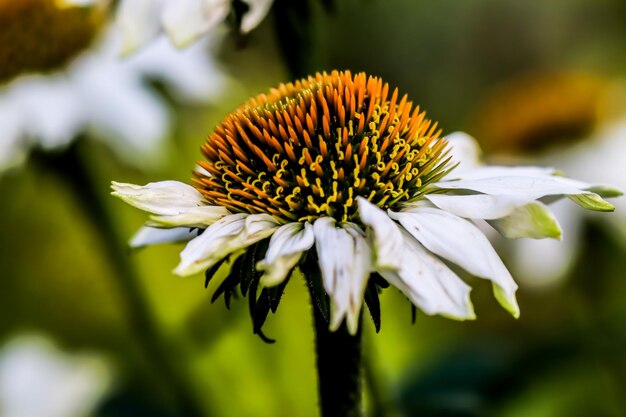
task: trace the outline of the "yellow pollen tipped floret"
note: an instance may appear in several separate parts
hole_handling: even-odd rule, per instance
[[[201,148],[207,160],[198,162],[204,170],[196,172],[195,184],[210,204],[223,205],[233,212],[267,213],[283,221],[311,221],[321,216],[333,216],[338,222],[354,221],[357,217],[356,196],[362,196],[382,208],[414,199],[427,192],[427,185],[447,173],[446,141],[440,138],[441,132],[404,94],[398,102],[399,92],[395,88],[389,97],[390,87],[379,78],[360,73],[353,76],[350,72],[332,71],[279,86],[250,100],[228,116],[218,125]]]

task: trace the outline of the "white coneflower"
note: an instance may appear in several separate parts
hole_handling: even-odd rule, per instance
[[[227,257],[238,255],[225,282],[217,290],[226,296],[238,286],[254,300],[250,307],[275,310],[285,282],[298,265],[310,280],[310,268],[319,268],[323,287],[330,300],[329,328],[336,331],[345,320],[350,334],[357,333],[364,295],[368,286],[378,287],[382,279],[401,290],[423,312],[462,320],[475,318],[469,295],[471,289],[445,262],[452,262],[471,274],[491,281],[497,300],[516,317],[520,314],[515,295],[517,286],[497,254],[473,220],[485,220],[507,237],[561,237],[559,224],[541,198],[568,196],[573,202],[591,210],[610,211],[614,208],[600,196],[615,191],[558,176],[553,168],[482,166],[477,161],[478,150],[474,141],[463,133],[441,138],[441,131],[410,101],[377,77],[334,71],[283,85],[248,101],[219,124],[201,148],[206,160],[200,161],[193,186],[175,181],[162,181],[143,186],[113,182],[114,195],[151,215],[149,222],[132,241],[135,247],[167,241],[190,241],[181,253],[181,261],[174,271],[177,275],[189,275],[208,270],[209,278]],[[256,286],[264,288],[257,300]]]
[[[220,93],[225,79],[207,53],[205,42],[201,42],[184,51],[176,50],[164,37],[127,60],[119,57],[120,36],[110,27],[84,25],[98,32],[93,49],[87,48],[89,44],[66,42],[68,26],[57,34],[54,27],[58,14],[64,16],[74,9],[54,10],[54,6],[42,7],[53,0],[27,2],[15,8],[23,9],[31,3],[29,12],[21,11],[22,25],[42,26],[46,29],[30,32],[11,32],[11,26],[0,27],[0,36],[5,38],[41,36],[53,44],[64,42],[74,49],[72,58],[66,58],[61,47],[52,61],[48,53],[38,59],[33,58],[28,62],[11,60],[12,53],[0,54],[0,58],[19,66],[5,75],[15,78],[0,86],[0,124],[4,127],[0,133],[0,170],[18,164],[34,146],[48,150],[64,146],[81,133],[88,131],[112,146],[119,155],[127,160],[138,151],[147,156],[158,156],[160,145],[167,133],[170,123],[170,116],[166,103],[146,82],[150,80],[159,80],[179,99],[196,103],[208,103]],[[93,19],[87,11],[77,12],[74,20],[87,19],[90,23]],[[44,39],[20,39],[22,45],[43,43]],[[15,76],[20,69],[27,75]],[[0,8],[0,13],[11,11],[5,8]],[[84,32],[88,30],[75,23]],[[85,36],[79,31],[76,36]]]

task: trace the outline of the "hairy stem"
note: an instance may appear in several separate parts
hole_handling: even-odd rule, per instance
[[[327,322],[315,306],[313,308],[314,314],[318,380],[320,409],[322,417],[362,417],[361,351],[361,329],[355,335],[351,335],[344,324],[335,332],[329,331]]]

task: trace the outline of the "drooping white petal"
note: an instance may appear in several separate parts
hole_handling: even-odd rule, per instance
[[[118,7],[116,20],[122,34],[122,54],[127,55],[132,53],[139,49],[154,38],[160,31],[160,21],[159,16],[164,0],[123,0]]]
[[[139,248],[150,245],[165,243],[171,243],[186,242],[198,236],[198,231],[186,227],[168,228],[169,229],[144,226],[132,237],[128,245],[133,248]]]
[[[412,303],[429,315],[440,314],[447,317],[462,320],[475,318],[470,296],[471,288],[441,261],[429,253],[411,236],[402,232],[404,242],[402,254],[397,255],[403,259],[402,268],[398,272],[388,271],[381,271],[381,275],[391,284],[395,286],[407,296]]]
[[[143,186],[126,183],[121,183],[113,181],[111,186],[113,190],[112,195],[120,198],[127,203],[139,209],[153,214],[167,216],[176,216],[191,208],[203,206],[205,204],[204,199],[201,193],[193,187],[187,184],[177,181],[167,180],[169,181],[152,182]]]
[[[210,1],[204,0],[176,0],[166,2],[161,13],[161,20],[162,24],[175,46],[179,48],[185,47],[202,35],[213,28],[219,23],[226,18],[229,10],[229,2],[226,0],[214,0]]]
[[[278,228],[279,224],[270,216],[265,214],[253,215],[239,213],[227,216],[209,226],[201,235],[191,241],[181,253],[181,261],[174,271],[175,274],[183,276],[191,275],[209,268],[229,254],[244,248],[269,236]]]
[[[245,13],[242,19],[241,26],[241,30],[243,33],[247,33],[251,31],[258,26],[265,17],[269,11],[274,0],[242,0],[249,6],[249,10]]]
[[[519,314],[519,308],[515,297],[515,293],[518,287],[508,271],[487,239],[478,228],[468,221],[453,214],[434,208],[423,207],[414,209],[410,212],[389,212],[389,216],[400,222],[406,230],[430,251],[460,266],[472,274],[492,281],[495,295],[499,302],[517,318]]]
[[[469,135],[463,132],[456,132],[449,135],[445,138],[448,142],[453,165],[454,164],[458,163],[458,166],[453,170],[451,175],[459,175],[467,171],[475,169],[481,165],[481,150],[476,140]]]
[[[463,180],[473,180],[500,177],[549,177],[554,176],[557,172],[557,170],[551,167],[521,166],[479,166],[471,170],[468,170],[460,174],[455,171],[444,179],[446,181],[455,180],[459,178]],[[570,179],[569,181],[574,181]]]
[[[313,227],[309,222],[305,223],[295,222],[286,224],[280,227],[275,231],[270,240],[269,246],[264,259],[257,263],[256,268],[264,273],[261,279],[262,285],[267,287],[277,285],[284,281],[287,275],[296,265],[304,252],[311,248],[314,243],[314,238]]]
[[[372,237],[373,242],[374,262],[376,269],[381,270],[385,269],[394,270],[398,270],[403,262],[402,258],[397,255],[402,252],[403,243],[402,234],[395,224],[384,211],[374,205],[362,197],[357,197],[357,201],[359,209],[359,217],[362,223],[369,227],[374,232]]]
[[[445,211],[450,212],[460,217],[476,219],[486,219],[488,220],[501,218],[509,215],[518,208],[535,200],[524,196],[508,195],[499,195],[477,194],[463,195],[441,194],[429,194],[424,197],[439,208]],[[410,211],[415,205],[407,205],[406,211]]]
[[[551,238],[560,240],[562,231],[557,219],[546,205],[538,201],[534,201],[516,209],[510,214],[505,217],[489,221],[489,223],[505,237],[513,239],[526,237],[536,239]]]
[[[451,190],[470,190],[493,195],[500,195],[525,197],[533,200],[552,195],[576,195],[588,193],[587,191],[578,188],[578,182],[566,178],[554,176],[501,176],[497,177],[487,177],[467,180],[463,179],[456,181],[441,181],[432,185],[439,188]]]
[[[356,226],[345,228],[337,227],[334,219],[327,217],[320,217],[313,225],[315,237],[315,241],[324,288],[330,297],[332,306],[330,327],[331,331],[338,329],[346,316],[348,329],[354,335],[358,328],[358,319],[365,289],[371,268],[371,252],[366,240]]]

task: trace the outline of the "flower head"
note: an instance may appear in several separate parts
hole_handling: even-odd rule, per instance
[[[269,310],[275,311],[287,280],[296,266],[302,270],[324,315],[328,313],[330,329],[336,329],[345,321],[350,332],[356,333],[364,297],[374,317],[379,288],[391,284],[403,292],[413,304],[428,314],[439,314],[460,320],[475,318],[467,285],[444,261],[454,263],[473,275],[491,280],[497,300],[515,316],[520,313],[515,297],[517,286],[497,254],[474,222],[485,220],[507,237],[560,237],[560,226],[541,198],[567,196],[583,207],[596,210],[613,210],[600,194],[613,190],[557,176],[554,169],[534,167],[483,167],[478,162],[479,152],[474,140],[463,133],[441,138],[436,124],[377,77],[333,71],[281,86],[246,102],[217,126],[201,149],[207,160],[200,161],[193,187],[173,180],[139,186],[113,182],[114,195],[151,214],[150,222],[131,240],[134,247],[167,241],[189,241],[174,272],[184,276],[206,270],[209,279],[228,256],[242,254],[232,263],[231,272],[216,292],[228,301],[237,287],[251,298],[251,309],[257,334]]]

